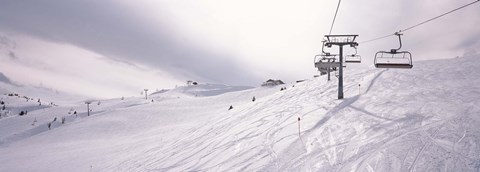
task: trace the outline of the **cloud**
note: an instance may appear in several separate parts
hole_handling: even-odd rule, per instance
[[[161,21],[148,18],[140,15],[138,9],[130,8],[120,1],[107,0],[103,1],[88,0],[84,1],[67,1],[61,0],[39,1],[24,1],[6,0],[0,7],[0,29],[32,36],[55,42],[71,44],[90,50],[108,57],[112,57],[126,61],[143,64],[163,70],[179,78],[187,78],[191,77],[212,82],[221,82],[233,84],[251,84],[257,82],[258,78],[247,69],[243,68],[241,63],[226,53],[222,54],[218,50],[201,49],[196,45],[190,43],[180,36],[182,34],[176,31],[175,24],[167,20]]]
[[[45,40],[74,45],[94,52],[102,57],[109,58],[112,63],[125,63],[134,66],[146,66],[164,71],[180,80],[194,79],[205,81],[241,85],[256,85],[265,78],[274,78],[291,81],[310,77],[317,72],[312,63],[314,55],[320,53],[323,36],[328,33],[336,5],[335,1],[320,1],[312,0],[290,1],[266,0],[225,1],[217,0],[169,0],[163,1],[93,0],[75,1],[53,0],[45,1],[29,0],[25,1],[5,0],[0,7],[0,29],[41,38]],[[357,0],[353,1],[342,1],[334,29],[333,34],[359,34],[358,42],[396,32],[462,5],[471,1],[429,0],[425,1],[411,0]],[[479,3],[406,32],[402,39],[404,44],[402,49],[412,52],[415,60],[422,60],[454,57],[478,45],[475,39],[480,32],[477,27],[480,23],[480,14]],[[363,58],[363,64],[351,66],[362,68],[373,65],[374,52],[398,47],[397,37],[389,37],[366,44],[360,44],[358,51]],[[351,49],[346,48],[346,53],[352,53]],[[338,50],[332,49],[333,54]]]

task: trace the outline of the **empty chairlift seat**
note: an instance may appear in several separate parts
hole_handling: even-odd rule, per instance
[[[400,50],[402,46],[401,36],[402,34],[398,32],[397,31],[394,35],[398,36],[399,42],[399,48],[395,49],[391,49],[390,51],[380,51],[375,54],[374,65],[378,68],[399,68],[410,69],[413,67],[412,62],[412,56],[410,52],[406,51],[400,51]]]
[[[374,63],[376,68],[404,68],[409,69],[413,67],[412,62],[412,56],[410,52],[402,51],[401,52],[393,51],[388,52],[386,51],[381,51],[376,53]]]

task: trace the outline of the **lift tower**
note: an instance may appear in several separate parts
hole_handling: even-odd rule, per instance
[[[325,46],[330,47],[333,45],[339,46],[339,64],[340,62],[339,69],[338,68],[339,72],[338,80],[339,78],[338,91],[338,99],[342,99],[344,98],[343,91],[343,46],[348,45],[349,45],[354,48],[359,45],[358,44],[355,40],[358,35],[325,35],[326,41]]]

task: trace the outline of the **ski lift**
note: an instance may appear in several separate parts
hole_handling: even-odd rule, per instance
[[[316,68],[329,68],[333,69],[340,66],[340,64],[337,60],[336,55],[326,55],[322,54],[320,55],[316,55],[314,60],[314,64]]]
[[[336,68],[340,66],[340,64],[337,60],[336,54],[330,54],[329,52],[325,52],[324,49],[326,41],[325,39],[323,42],[322,40],[322,54],[316,55],[314,59],[314,66],[322,73],[320,74],[325,74],[330,71],[335,70],[336,70]]]
[[[404,68],[409,69],[413,67],[412,62],[412,56],[410,52],[406,51],[398,51],[400,50],[402,46],[401,38],[401,34],[397,32],[394,34],[397,35],[399,39],[400,47],[397,49],[391,49],[389,52],[385,51],[380,51],[376,53],[374,61],[375,67],[380,68]]]
[[[320,71],[320,75],[324,75],[330,73],[328,72],[335,71],[340,65],[340,64],[337,60],[336,55],[329,54],[325,53],[325,54],[316,55],[314,59],[314,66]]]
[[[345,56],[345,62],[348,63],[361,63],[361,56],[359,55],[357,55],[357,49],[358,48],[354,47],[355,51],[355,54]]]

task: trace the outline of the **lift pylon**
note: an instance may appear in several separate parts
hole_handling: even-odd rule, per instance
[[[342,99],[344,98],[343,91],[343,63],[342,65],[343,59],[343,46],[348,45],[355,48],[358,44],[355,40],[358,35],[325,35],[326,40],[325,45],[325,46],[330,47],[334,45],[339,47],[339,65],[338,70],[339,68],[338,75],[339,82],[338,87],[338,99]]]

